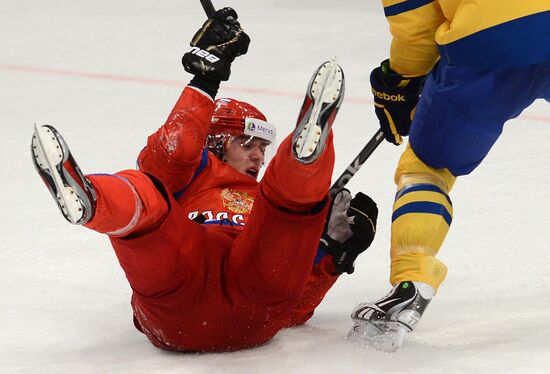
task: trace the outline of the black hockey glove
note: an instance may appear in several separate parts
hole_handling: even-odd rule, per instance
[[[375,112],[386,140],[396,145],[402,144],[402,136],[408,136],[414,112],[423,86],[425,76],[415,77],[410,78],[401,76],[390,69],[389,60],[384,60],[380,66],[371,71],[370,81],[375,104]]]
[[[237,19],[238,15],[232,8],[226,7],[215,12],[212,17],[207,20],[197,32],[194,36],[190,44],[192,49],[184,54],[182,59],[182,63],[186,71],[198,77],[213,81],[225,81],[229,79],[230,73],[230,65],[237,56],[243,55],[247,52],[250,41],[248,36],[242,29]]]
[[[332,200],[323,234],[321,240],[321,245],[324,250],[333,256],[336,269],[336,272],[340,274],[345,272],[349,274],[354,273],[354,262],[358,255],[366,250],[372,242],[375,236],[378,211],[376,203],[368,196],[360,192],[352,199],[351,194],[346,188],[338,191]]]

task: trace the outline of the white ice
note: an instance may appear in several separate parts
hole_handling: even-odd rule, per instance
[[[391,179],[402,148],[383,143],[348,186],[355,192],[363,189],[380,204],[379,232],[371,248],[359,258],[354,275],[342,277],[306,326],[281,332],[265,346],[241,352],[220,354],[175,354],[157,350],[131,325],[130,290],[106,237],[66,223],[32,166],[29,148],[34,124],[53,124],[63,134],[85,173],[112,172],[135,166],[135,158],[149,134],[161,126],[189,77],[180,65],[180,57],[204,18],[199,1],[96,0],[92,1],[0,1],[0,128],[3,141],[0,147],[0,373],[380,373],[549,372],[550,360],[550,296],[549,225],[550,147],[550,105],[540,100],[505,127],[504,134],[481,166],[473,174],[458,181],[452,194],[455,210],[453,226],[438,257],[449,266],[449,274],[416,331],[408,336],[401,350],[392,354],[372,351],[343,340],[351,322],[349,315],[356,303],[379,298],[389,290],[389,238],[391,209],[395,188]],[[220,95],[248,100],[261,108],[284,135],[292,130],[310,76],[319,64],[336,56],[346,75],[346,98],[335,124],[337,160],[335,178],[377,130],[369,92],[368,76],[372,67],[388,56],[389,31],[379,1],[281,0],[215,0],[216,7],[231,5],[238,10],[242,23],[253,39],[248,54],[234,62],[231,80],[222,87]]]

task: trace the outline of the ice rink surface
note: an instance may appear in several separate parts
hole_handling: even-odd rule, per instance
[[[506,126],[503,136],[480,167],[472,175],[458,180],[452,194],[455,209],[453,226],[439,257],[449,266],[449,274],[414,334],[409,335],[401,350],[392,354],[371,351],[343,339],[352,322],[348,316],[356,303],[379,298],[389,291],[389,239],[391,208],[395,189],[392,179],[395,166],[402,149],[384,142],[348,186],[354,192],[364,190],[377,201],[380,209],[378,234],[371,248],[358,259],[354,275],[341,277],[307,325],[281,332],[265,346],[241,352],[218,354],[175,354],[157,350],[131,325],[130,290],[106,237],[66,223],[33,168],[29,151],[33,124],[53,124],[63,134],[85,173],[112,172],[135,166],[135,160],[148,135],[161,126],[190,76],[181,67],[180,58],[204,17],[199,1],[98,0],[94,1],[0,1],[0,127],[2,138],[0,165],[2,180],[0,187],[0,373],[457,373],[476,372],[546,373],[550,364],[550,276],[549,248],[550,122],[550,104],[539,101]],[[293,128],[310,75],[321,62],[336,56],[346,75],[346,98],[334,126],[337,158],[335,177],[340,174],[377,129],[367,78],[371,69],[388,55],[389,31],[380,5],[376,1],[280,0],[216,0],[216,7],[233,5],[252,40],[248,54],[234,62],[231,80],[223,85],[218,96],[235,97],[255,104],[286,134]]]

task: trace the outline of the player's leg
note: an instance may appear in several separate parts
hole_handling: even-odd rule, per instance
[[[334,163],[333,136],[331,132],[327,138],[324,150],[315,162],[306,165],[299,162],[292,157],[292,137],[288,136],[281,144],[276,155],[270,163],[260,184],[259,190],[276,206],[296,212],[306,212],[312,209],[326,197],[330,186]]]
[[[50,191],[63,215],[69,222],[86,226],[102,233],[114,236],[124,236],[140,230],[146,230],[164,217],[168,211],[168,204],[149,178],[144,174],[137,171],[125,171],[112,175],[84,175],[73,157],[67,144],[63,138],[53,126],[46,125],[35,128],[32,140],[31,149],[35,168]]]
[[[71,223],[80,224],[97,231],[109,235],[121,264],[133,289],[139,290],[142,294],[150,294],[172,286],[173,274],[182,255],[178,246],[180,238],[172,238],[175,235],[184,235],[186,225],[192,226],[186,234],[186,239],[196,237],[190,233],[195,229],[187,218],[181,223],[176,223],[183,228],[172,233],[167,228],[174,219],[174,208],[170,209],[169,198],[159,183],[155,183],[147,175],[135,170],[128,170],[112,175],[84,175],[79,168],[62,136],[50,125],[35,128],[32,141],[32,153],[35,167],[53,196],[63,216]],[[191,268],[192,261],[184,261],[186,267]],[[167,242],[171,238],[175,241]],[[169,212],[172,213],[169,221]]]
[[[291,303],[301,294],[314,259],[326,216],[326,201],[334,164],[334,152],[331,127],[343,97],[344,81],[340,67],[332,61],[322,65],[313,75],[294,133],[288,136],[279,147],[277,154],[269,165],[261,182],[247,226],[234,243],[227,269],[242,286],[250,290],[250,294],[260,298],[267,297],[268,305],[276,300]]]
[[[397,192],[393,206],[391,240],[391,257],[392,261],[390,282],[395,285],[403,281],[416,281],[425,283],[436,290],[443,281],[447,272],[446,266],[435,258],[449,230],[453,215],[453,208],[449,193],[456,178],[446,168],[440,169],[431,168],[419,159],[409,143],[399,161],[395,177]]]
[[[228,264],[227,272],[234,281],[239,284],[239,289],[245,293],[245,297],[255,300],[258,304],[273,305],[277,303],[293,304],[303,291],[307,278],[312,267],[322,231],[328,207],[326,206],[316,212],[305,214],[296,213],[281,209],[269,201],[268,197],[260,193],[255,200],[254,207],[245,229],[234,242]]]
[[[96,207],[93,217],[84,226],[101,233],[114,237],[123,237],[150,230],[165,218],[168,213],[168,203],[157,187],[147,175],[135,170],[125,170],[112,175],[100,174],[86,176],[93,187],[96,195]]]
[[[275,205],[294,211],[302,212],[310,209],[325,198],[330,185],[334,161],[333,137],[331,128],[344,96],[345,85],[343,72],[339,65],[333,60],[322,64],[314,73],[308,85],[306,95],[299,114],[295,130],[280,146],[277,154],[268,167],[261,183],[261,190],[270,200]]]
[[[355,330],[368,339],[370,334],[382,334],[384,339],[374,340],[372,345],[381,349],[396,349],[401,345],[404,333],[412,330],[421,317],[424,310],[446,275],[446,267],[436,257],[452,222],[452,204],[448,195],[456,176],[470,173],[485,157],[501,133],[505,121],[516,116],[540,94],[541,88],[534,87],[537,74],[534,67],[507,69],[490,72],[438,65],[428,77],[411,129],[410,144],[400,159],[395,178],[398,189],[392,217],[391,266],[391,281],[394,287],[388,296],[376,302],[360,304],[354,311],[352,317],[356,322]],[[388,329],[400,332],[386,340]],[[364,326],[376,328],[364,330]]]
[[[540,71],[539,73],[543,78],[544,76],[546,80],[545,85],[546,83],[545,89],[542,90],[542,95],[539,97],[543,98],[550,103],[550,62],[546,62],[548,63],[543,64],[539,67]]]
[[[398,191],[395,200],[392,218],[392,241],[391,245],[392,265],[391,283],[396,284],[405,281],[417,281],[427,283],[436,291],[446,275],[446,267],[435,258],[446,236],[452,221],[453,211],[449,193],[457,176],[469,174],[482,162],[502,132],[504,123],[510,119],[516,117],[538,97],[542,97],[544,90],[544,80],[550,81],[548,75],[550,63],[545,65],[496,70],[491,72],[445,66],[437,66],[428,78],[414,120],[410,135],[410,143],[400,159],[395,176]]]

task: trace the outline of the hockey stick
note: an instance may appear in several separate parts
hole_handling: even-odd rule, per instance
[[[202,6],[208,18],[211,18],[213,14],[214,14],[216,10],[211,0],[200,0]]]
[[[334,182],[329,191],[329,195],[332,196],[339,190],[345,186],[349,181],[353,177],[374,151],[382,142],[384,138],[383,130],[379,129],[341,175],[338,179]]]

